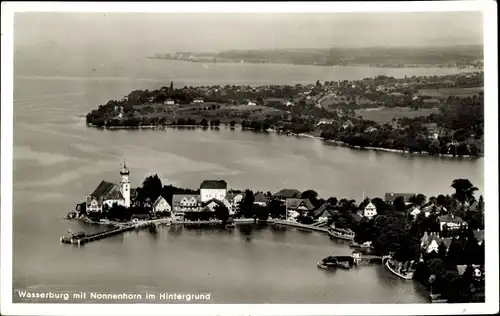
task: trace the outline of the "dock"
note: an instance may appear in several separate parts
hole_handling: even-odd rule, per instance
[[[164,223],[166,219],[157,219],[148,221],[138,222],[134,224],[118,227],[107,231],[96,233],[88,235],[74,235],[64,236],[60,238],[60,242],[67,244],[72,244],[81,245],[116,235],[125,232],[154,225],[158,225]]]
[[[308,225],[302,224],[295,222],[283,220],[279,220],[273,219],[271,220],[267,220],[268,223],[276,225],[280,225],[287,226],[315,231],[326,233],[328,233],[328,229],[325,228],[312,225]]]

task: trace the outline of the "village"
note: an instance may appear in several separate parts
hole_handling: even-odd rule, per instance
[[[130,171],[124,162],[119,183],[102,181],[83,203],[78,204],[71,217],[82,219],[95,223],[125,227],[139,223],[149,224],[161,221],[167,225],[207,223],[220,224],[227,229],[235,228],[235,223],[267,223],[273,225],[295,227],[301,229],[327,232],[330,238],[348,241],[350,246],[374,254],[388,256],[387,267],[396,275],[404,279],[414,279],[429,287],[431,275],[441,283],[432,285],[435,291],[446,291],[444,285],[463,275],[466,270],[478,274],[484,281],[484,201],[481,195],[478,200],[473,195],[477,189],[466,179],[455,179],[451,185],[457,191],[452,195],[441,195],[427,198],[424,194],[387,192],[383,198],[366,198],[358,205],[353,199],[321,198],[312,190],[282,189],[275,193],[249,190],[230,190],[225,180],[203,180],[197,190],[177,188],[170,185],[164,187],[156,174],[144,179],[142,187],[130,188]]]
[[[358,148],[375,148],[395,151],[443,155],[481,157],[484,151],[484,123],[483,72],[439,76],[397,78],[382,76],[352,81],[331,81],[285,86],[270,85],[257,87],[247,86],[204,86],[175,89],[172,81],[170,86],[151,91],[135,90],[121,100],[112,100],[87,114],[86,121],[89,126],[110,129],[139,128],[157,128],[187,126],[209,128],[218,128],[223,125],[233,128],[238,124],[243,129],[290,134],[305,134]]]

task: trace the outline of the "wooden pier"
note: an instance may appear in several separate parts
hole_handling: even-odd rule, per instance
[[[158,219],[160,220],[155,220],[140,222],[133,224],[125,226],[114,228],[110,230],[103,232],[96,233],[88,235],[79,235],[71,234],[73,235],[64,236],[60,238],[60,242],[70,244],[82,245],[89,242],[96,241],[102,239],[119,234],[124,232],[146,227],[153,225],[157,225],[166,221],[163,219]]]

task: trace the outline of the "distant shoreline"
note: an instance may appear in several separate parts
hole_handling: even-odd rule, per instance
[[[243,62],[236,60],[216,60],[215,63],[213,59],[191,59],[160,57],[149,56],[145,59],[156,60],[167,60],[196,63],[208,63],[215,64],[219,63],[224,64],[257,64],[280,65],[312,66],[325,67],[334,67],[338,68],[351,67],[385,68],[391,68],[395,69],[400,68],[411,68],[432,69],[436,68],[451,69],[460,69],[473,71],[484,70],[484,67],[460,67],[456,65],[440,64],[398,64],[400,65],[384,64],[356,63],[343,65],[341,64],[309,63],[297,63],[273,61],[274,62],[267,61],[247,60],[243,60]]]

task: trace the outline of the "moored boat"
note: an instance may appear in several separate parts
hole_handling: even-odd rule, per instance
[[[393,267],[391,261],[393,260],[386,260],[385,265],[392,273],[401,278],[407,280],[412,280],[413,278],[413,272],[407,272],[403,273],[399,272]]]
[[[354,239],[355,235],[355,233],[350,230],[344,229],[334,228],[330,227],[328,230],[328,232],[329,236],[334,238],[351,241]]]

